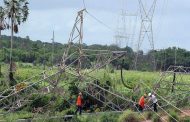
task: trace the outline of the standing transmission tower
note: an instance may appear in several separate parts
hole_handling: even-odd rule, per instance
[[[153,0],[153,1],[151,0],[151,2],[149,1],[148,0],[149,4],[148,2],[149,5],[146,4],[147,0],[138,0],[139,2],[140,10],[141,20],[141,24],[139,37],[137,45],[137,50],[136,50],[137,52],[135,58],[134,66],[136,67],[134,67],[137,71],[137,65],[139,53],[139,51],[146,36],[150,44],[151,48],[151,50],[155,51],[154,50],[154,44],[153,33],[153,29],[152,22],[154,14],[157,1],[158,0]],[[155,56],[153,53],[152,57],[153,55],[153,66],[155,70],[156,67],[156,63]]]
[[[120,23],[118,19],[118,25],[115,37],[116,43],[118,47],[121,47],[123,44],[124,41],[127,45],[128,39],[128,38],[126,30],[126,15],[127,15],[125,10],[122,9],[121,16],[121,21]]]
[[[125,9],[127,8],[126,5],[126,0],[123,0],[122,6],[123,5],[121,12],[120,16],[119,14],[117,25],[118,23],[115,36],[115,38],[117,46],[121,47],[124,46],[129,46],[130,37],[132,36],[132,33],[130,29],[131,25],[133,25],[133,23],[129,23],[130,20],[131,22],[131,18],[128,17],[132,17],[136,16],[135,14],[131,14]]]

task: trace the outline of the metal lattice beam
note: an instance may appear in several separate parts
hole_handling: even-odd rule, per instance
[[[137,50],[134,62],[134,67],[137,71],[138,67],[138,65],[137,67],[138,61],[139,51],[146,36],[148,40],[151,48],[151,50],[155,51],[154,50],[154,46],[153,29],[152,21],[154,14],[155,9],[157,1],[158,0],[154,0],[151,5],[150,8],[146,8],[143,2],[143,0],[139,0],[140,11],[141,17],[141,24],[139,38],[137,44]],[[156,67],[156,62],[154,54],[153,55],[153,67],[154,71]]]

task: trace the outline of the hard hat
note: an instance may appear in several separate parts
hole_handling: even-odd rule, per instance
[[[151,95],[151,93],[148,93],[149,98]]]

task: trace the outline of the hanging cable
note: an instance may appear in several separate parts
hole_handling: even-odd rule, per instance
[[[134,89],[132,87],[126,84],[125,84],[123,76],[123,69],[124,63],[124,59],[122,60],[121,69],[121,79],[122,83],[125,87],[129,89]]]
[[[96,17],[92,14],[90,13],[88,13],[90,12],[86,10],[86,13],[92,18],[101,24],[108,29],[114,32],[114,29],[113,29],[109,26]]]

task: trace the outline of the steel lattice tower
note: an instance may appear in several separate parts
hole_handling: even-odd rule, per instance
[[[136,56],[135,57],[134,67],[137,71],[137,66],[139,51],[141,47],[145,37],[147,37],[148,40],[150,44],[151,50],[155,51],[154,50],[154,46],[153,29],[152,22],[154,14],[157,1],[158,0],[153,0],[153,1],[150,6],[151,7],[147,8],[143,0],[138,0],[140,8],[141,22],[140,32],[137,44]],[[153,60],[154,70],[156,67],[155,55],[153,53]]]
[[[136,14],[132,14],[127,11],[126,8],[127,8],[126,5],[127,4],[126,0],[123,0],[122,6],[123,4],[123,6],[121,10],[121,14],[119,15],[117,25],[118,23],[117,27],[115,36],[114,36],[117,46],[121,47],[124,46],[129,46],[130,36],[133,36],[131,35],[133,34],[129,33],[129,29],[127,25],[127,19],[128,21],[129,17],[136,16]]]
[[[123,42],[126,42],[127,44],[128,38],[126,30],[126,15],[127,17],[126,11],[122,9],[121,15],[119,16],[121,16],[120,20],[121,18],[120,28],[118,24],[118,26],[117,29],[115,37],[116,42],[117,46],[121,47]],[[117,23],[119,24],[119,22]]]

